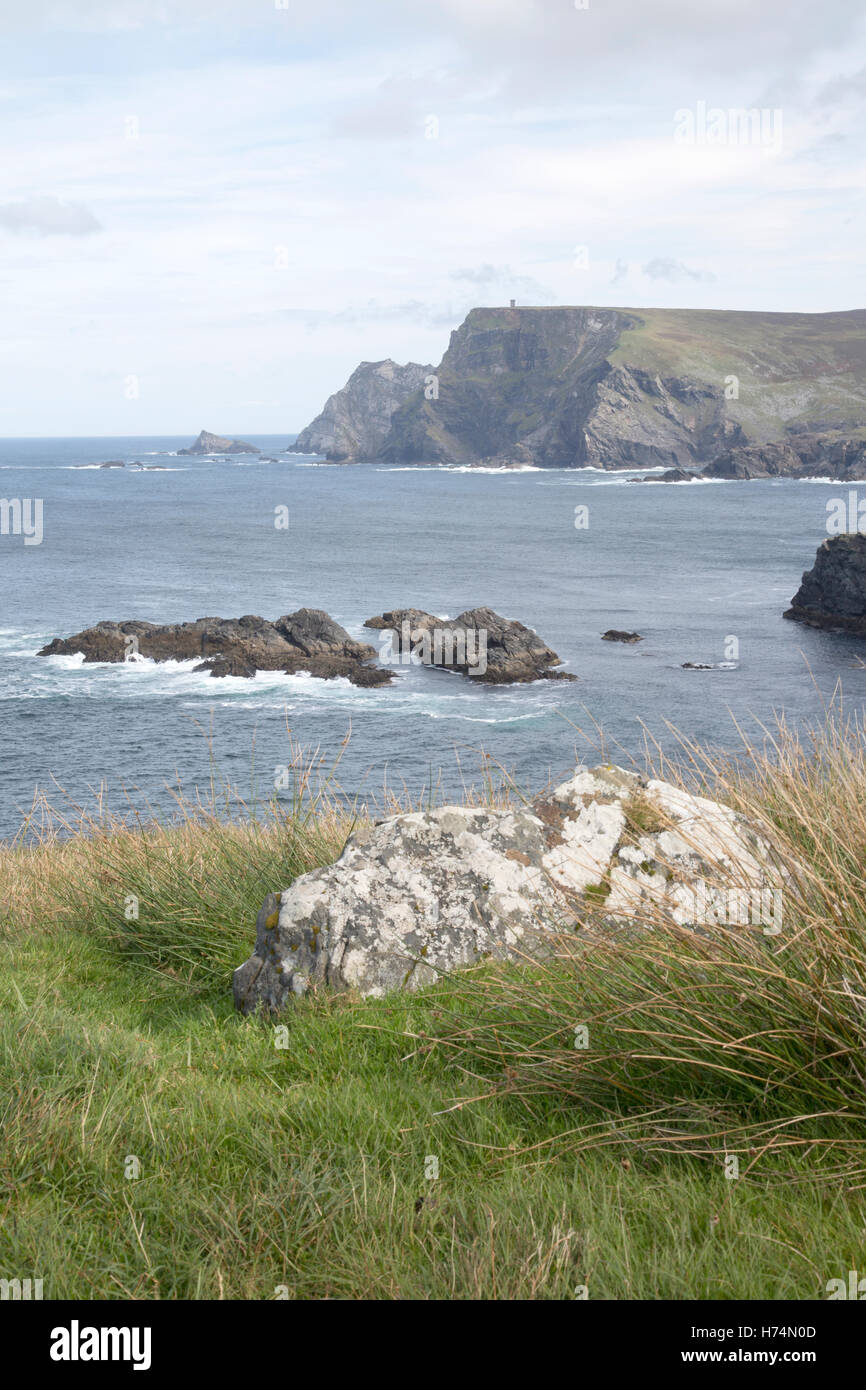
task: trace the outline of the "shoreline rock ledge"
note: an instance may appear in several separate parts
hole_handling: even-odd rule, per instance
[[[201,659],[195,671],[209,671],[213,677],[238,676],[251,678],[259,671],[281,671],[287,674],[304,673],[327,680],[341,675],[357,686],[379,686],[391,682],[394,673],[371,664],[377,655],[373,646],[355,640],[323,610],[303,608],[271,622],[253,614],[233,620],[207,616],[191,622],[161,626],[144,620],[105,621],[67,638],[56,638],[36,653],[40,656],[84,654],[85,663],[118,663],[144,656],[157,661]]]
[[[726,921],[743,931],[755,917],[743,912],[743,900],[766,902],[768,883],[779,883],[770,848],[753,827],[729,807],[611,765],[591,772],[582,768],[532,806],[501,810],[459,805],[395,816],[355,830],[335,864],[301,875],[285,892],[268,894],[258,915],[254,953],[233,972],[234,1005],[243,1012],[279,1013],[294,998],[319,987],[373,996],[430,986],[441,975],[488,958],[525,959],[555,950],[555,933],[575,928],[574,914],[591,904],[611,928],[661,913],[681,924],[706,922],[711,883],[728,885]],[[735,883],[740,915],[730,917],[730,888]]]
[[[801,585],[784,617],[817,628],[848,632],[854,635],[866,636],[866,535],[855,532],[827,538],[818,549],[813,568],[803,574]]]

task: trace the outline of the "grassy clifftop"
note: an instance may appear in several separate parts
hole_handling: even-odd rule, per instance
[[[686,466],[709,462],[730,447],[761,445],[808,436],[820,447],[840,437],[866,439],[866,311],[824,314],[788,314],[721,311],[581,307],[474,308],[454,334],[437,372],[438,395],[417,391],[394,414],[381,453],[387,460],[405,462],[476,463],[488,460],[551,466]]]
[[[756,754],[746,775],[689,752],[707,787],[758,819],[799,874],[778,939],[728,928],[639,934],[622,947],[563,955],[544,968],[487,967],[447,979],[425,994],[364,1001],[345,995],[304,999],[282,1020],[242,1018],[231,1010],[230,971],[248,953],[262,894],[340,853],[353,817],[339,806],[295,804],[241,825],[200,806],[175,827],[125,827],[101,819],[0,851],[0,1093],[2,1101],[0,1264],[6,1277],[44,1277],[46,1298],[568,1298],[821,1298],[828,1280],[858,1266],[864,1224],[866,985],[866,914],[861,889],[866,843],[866,742],[861,729],[834,723],[805,745],[781,732],[772,762]],[[587,1023],[592,1045],[576,1051],[575,1024]],[[738,1179],[725,1170],[731,1154],[739,1159]]]
[[[610,357],[612,363],[641,368],[654,374],[690,377],[716,384],[733,374],[739,379],[739,396],[726,402],[726,411],[756,441],[781,439],[793,427],[838,429],[866,436],[866,310],[820,314],[804,314],[692,310],[645,309],[622,311],[634,317],[635,324],[625,329]]]

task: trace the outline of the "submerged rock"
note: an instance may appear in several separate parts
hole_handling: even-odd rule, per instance
[[[827,538],[818,548],[813,568],[803,574],[801,585],[784,617],[813,627],[845,631],[866,637],[866,535],[855,532]]]
[[[455,806],[391,817],[353,832],[336,864],[302,875],[285,892],[268,895],[258,916],[254,954],[233,973],[233,999],[242,1012],[282,1010],[290,999],[318,986],[379,996],[398,989],[418,990],[449,972],[487,958],[523,959],[554,949],[558,932],[575,930],[588,905],[611,926],[665,916],[681,924],[731,919],[730,893],[721,899],[711,886],[721,882],[738,893],[736,923],[745,927],[756,915],[743,910],[749,904],[773,905],[772,934],[777,934],[777,900],[761,891],[778,882],[769,846],[743,818],[725,806],[612,766],[592,771],[581,769],[532,807],[502,810]]]
[[[629,480],[633,482],[648,483],[671,483],[692,482],[700,479],[701,474],[679,468],[670,469],[659,475],[652,475],[642,478]]]
[[[43,656],[83,653],[86,662],[122,662],[140,656],[160,661],[202,658],[196,670],[209,671],[213,677],[234,676],[253,677],[258,670],[308,673],[324,679],[343,676],[358,686],[386,685],[393,677],[391,672],[368,664],[377,656],[374,647],[356,641],[324,611],[304,608],[271,622],[253,614],[233,620],[207,616],[188,623],[160,625],[145,621],[101,622],[66,639],[56,638],[37,654]]]
[[[681,669],[692,670],[727,670],[738,669],[738,662],[726,661],[714,663],[689,662],[682,663]]]
[[[467,610],[454,619],[443,619],[420,610],[411,608],[390,611],[366,621],[365,626],[392,634],[383,640],[380,658],[387,663],[402,664],[411,661],[461,673],[481,683],[525,683],[541,679],[576,680],[574,675],[553,669],[561,664],[561,659],[535,632],[517,621],[505,619],[488,607]]]

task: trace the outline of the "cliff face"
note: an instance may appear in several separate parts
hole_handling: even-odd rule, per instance
[[[866,637],[866,536],[858,532],[830,537],[818,548],[814,567],[804,574],[801,585],[784,617],[816,627],[848,631]]]
[[[815,315],[746,313],[715,311],[565,307],[474,309],[455,333],[436,373],[437,392],[431,400],[419,383],[396,408],[383,434],[385,410],[378,410],[363,451],[344,450],[343,457],[373,456],[399,463],[512,464],[565,467],[700,467],[728,455],[716,477],[831,474],[847,478],[866,474],[866,311]],[[318,419],[323,422],[360,373],[390,364],[364,364]],[[367,408],[358,392],[352,429],[364,431]],[[325,453],[336,448],[323,428],[315,446]],[[315,421],[295,447],[312,446]]]
[[[792,434],[790,443],[769,443],[761,445],[739,445],[717,456],[703,471],[704,477],[747,480],[774,477],[830,477],[844,481],[859,481],[866,478],[866,439],[840,436],[831,432],[820,432],[812,434]]]
[[[352,374],[345,386],[329,398],[319,416],[301,432],[292,447],[294,452],[319,454],[338,462],[354,462],[378,457],[390,426],[393,414],[414,391],[423,388],[425,377],[433,372],[433,367],[409,362],[404,367],[388,359],[380,362],[363,362]]]
[[[640,324],[633,312],[607,309],[544,309],[474,310],[454,334],[438,371],[438,399],[428,400],[416,394],[395,415],[381,455],[395,462],[524,463],[545,466],[672,466],[693,460],[706,435],[726,437],[722,388],[672,372],[664,375],[612,360],[622,336]]]

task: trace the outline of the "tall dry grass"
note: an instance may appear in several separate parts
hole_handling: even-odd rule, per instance
[[[746,816],[771,843],[785,882],[781,933],[722,923],[681,928],[656,914],[625,934],[600,930],[596,913],[587,913],[547,963],[478,972],[464,977],[461,1003],[432,1042],[450,1053],[475,1104],[506,1090],[528,1109],[557,1106],[561,1113],[561,1132],[538,1147],[539,1160],[565,1148],[581,1152],[628,1138],[641,1149],[696,1154],[713,1160],[736,1154],[744,1174],[766,1157],[810,1154],[817,1176],[855,1186],[866,1185],[866,736],[861,720],[847,718],[834,706],[821,726],[796,734],[783,723],[734,758],[718,757],[682,739],[679,757],[658,769],[668,779],[727,803]],[[588,1046],[577,1045],[577,1028],[586,1028]],[[587,1108],[597,1115],[597,1123],[586,1125]]]
[[[225,780],[213,775],[209,793],[191,798],[174,789],[172,815],[112,812],[99,802],[87,807],[65,796],[59,787],[54,798],[39,794],[15,842],[0,854],[0,913],[8,931],[37,925],[43,932],[77,930],[138,960],[142,966],[205,988],[225,979],[248,951],[251,930],[263,898],[269,892],[289,885],[298,875],[337,859],[361,812],[340,796],[318,753],[306,754],[291,744],[284,793],[263,804],[249,802]]]

